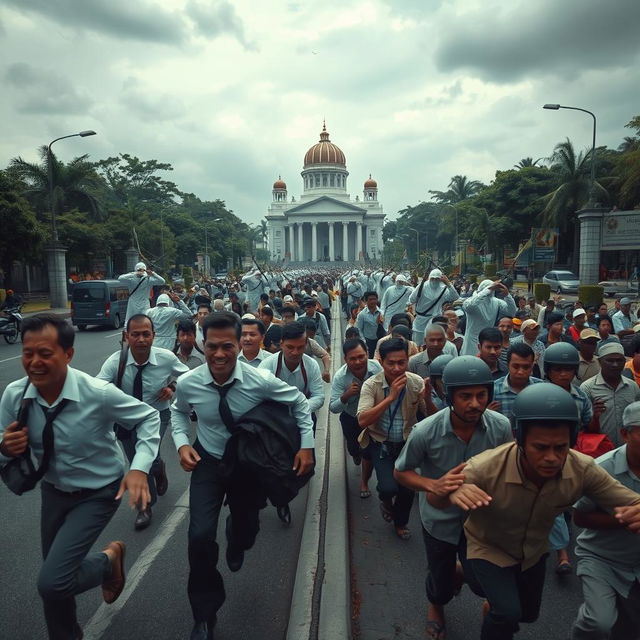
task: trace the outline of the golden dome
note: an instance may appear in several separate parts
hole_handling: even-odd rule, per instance
[[[378,186],[376,181],[372,179],[371,174],[370,174],[368,179],[365,181],[364,186],[365,189],[373,188],[377,189],[377,185]]]
[[[287,188],[286,184],[283,180],[282,182],[281,176],[279,176],[278,180],[275,181],[273,185],[273,189],[276,190],[286,190]]]
[[[346,162],[344,154],[339,147],[329,141],[329,134],[326,130],[326,124],[323,123],[323,129],[320,135],[320,141],[310,148],[305,155],[304,160],[304,169],[311,165],[326,164],[337,165],[342,167],[346,167]]]

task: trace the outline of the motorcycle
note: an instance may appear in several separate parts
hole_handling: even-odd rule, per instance
[[[10,344],[16,343],[21,331],[21,325],[23,318],[21,314],[21,306],[8,309],[4,311],[9,317],[0,317],[0,335],[3,335],[6,342]]]

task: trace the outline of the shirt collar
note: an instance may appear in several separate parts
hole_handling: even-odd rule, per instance
[[[79,402],[80,399],[78,383],[76,371],[71,367],[67,367],[67,373],[63,387],[58,397],[51,406],[55,406],[63,399]],[[24,396],[26,398],[38,400],[39,398],[43,403],[47,404],[33,384],[30,384]]]
[[[157,365],[156,353],[154,348],[152,345],[150,352],[149,357],[147,361],[141,364],[149,363],[153,366]],[[138,365],[134,358],[130,349],[129,348],[127,358],[127,366],[132,365]]]
[[[244,382],[243,381],[243,375],[242,362],[237,359],[235,366],[229,378],[222,386],[225,386],[231,383],[232,380],[236,380],[240,383]],[[203,382],[205,385],[220,386],[215,381],[207,364],[205,363],[206,366],[203,367]]]
[[[614,473],[617,475],[624,473],[629,473],[629,469],[626,455],[627,445],[625,444],[616,450],[613,456],[614,469]]]

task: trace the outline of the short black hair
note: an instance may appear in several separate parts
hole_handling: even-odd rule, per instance
[[[411,340],[412,335],[411,331],[408,327],[401,323],[394,326],[391,331],[391,335],[393,336],[397,335],[400,336],[406,340]]]
[[[197,310],[195,311],[199,312],[201,308],[206,308],[210,313],[212,310],[212,308],[210,304],[206,303],[202,303],[197,305]]]
[[[502,344],[503,339],[502,334],[496,327],[486,327],[479,332],[478,337],[478,344],[480,345],[484,342],[498,343]]]
[[[281,315],[283,316],[286,314],[290,314],[294,316],[296,315],[296,312],[294,308],[289,306],[284,306],[281,311]]]
[[[189,319],[183,319],[178,322],[177,327],[177,334],[181,333],[180,332],[196,334],[196,327],[193,321]]]
[[[506,358],[508,364],[510,362],[513,354],[517,355],[523,358],[535,358],[535,354],[532,348],[527,344],[523,342],[514,342],[508,349]]]
[[[205,342],[207,338],[207,333],[210,328],[217,329],[225,329],[229,328],[234,329],[237,340],[240,340],[241,334],[241,321],[237,314],[229,311],[220,311],[220,312],[209,314],[203,322],[202,331]]]
[[[381,361],[384,361],[389,354],[393,352],[399,351],[403,351],[408,356],[408,342],[402,338],[392,338],[382,342],[379,348],[379,352]]]
[[[404,313],[397,313],[392,316],[389,323],[391,327],[392,327],[398,324],[404,324],[407,326],[411,327],[411,322],[408,314]]]
[[[314,318],[302,318],[298,321],[304,326],[305,330],[316,332],[317,332],[318,328],[318,325]]]
[[[261,308],[261,313],[263,313],[272,317],[274,316],[274,313],[270,306],[266,305]]]
[[[65,351],[73,347],[75,338],[75,332],[73,326],[64,318],[52,313],[41,313],[24,319],[21,325],[21,339],[23,343],[26,332],[40,332],[47,326],[52,326],[56,329],[58,337],[57,341],[60,347]]]
[[[274,342],[280,342],[282,338],[282,325],[271,325],[265,335],[263,339],[263,343],[266,349],[270,348]]]
[[[360,338],[355,337],[345,340],[342,346],[343,354],[346,358],[347,353],[358,347],[362,347],[367,353],[366,343]]]
[[[376,296],[374,297],[378,298],[378,293],[375,291],[372,290],[364,292],[364,293],[362,297],[365,301],[371,296]]]
[[[546,325],[547,327],[558,322],[560,322],[564,320],[564,316],[560,313],[552,312],[547,316],[546,321]]]
[[[345,340],[356,338],[360,338],[360,332],[357,327],[348,327],[345,331]]]
[[[140,313],[141,314],[135,314],[128,319],[126,325],[126,332],[129,332],[130,326],[132,321],[136,321],[144,319],[148,320],[150,322],[152,330],[155,334],[155,327],[152,319],[148,315]]]
[[[266,329],[264,323],[260,320],[256,318],[244,318],[240,321],[242,326],[257,326],[258,329],[261,335],[264,336]]]
[[[438,315],[433,317],[431,322],[437,324],[441,324],[448,325],[448,323],[449,319],[445,316],[441,315]]]
[[[269,297],[267,293],[264,293],[260,294],[260,300],[264,301],[268,301],[269,299]]]
[[[608,321],[612,328],[613,327],[613,323],[611,317],[608,315],[601,315],[603,316],[599,316],[597,321],[598,327],[602,321]]]
[[[632,339],[628,348],[629,352],[633,355],[640,352],[640,334],[636,334]]]
[[[295,321],[282,326],[282,336],[281,340],[284,341],[288,339],[297,339],[301,338],[305,336],[305,328],[303,324],[299,321]]]

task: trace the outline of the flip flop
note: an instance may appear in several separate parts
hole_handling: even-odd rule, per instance
[[[411,537],[411,532],[409,528],[405,527],[396,528],[396,534],[400,539],[405,540],[409,540]]]
[[[384,520],[389,523],[393,521],[393,513],[392,511],[384,502],[380,501],[380,506],[381,514]]]
[[[572,573],[572,567],[571,563],[567,561],[563,561],[557,565],[555,570],[557,575],[567,575]]]
[[[361,499],[365,499],[371,497],[371,492],[368,490],[361,490],[360,493],[360,497]]]
[[[428,637],[434,640],[445,640],[446,636],[446,629],[445,625],[438,622],[434,620],[426,620],[426,633]]]

